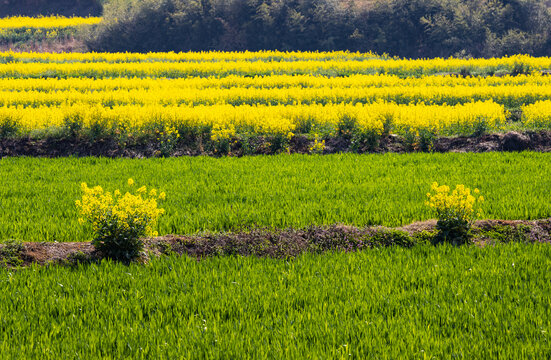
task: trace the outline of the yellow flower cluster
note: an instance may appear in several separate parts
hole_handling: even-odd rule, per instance
[[[318,154],[322,154],[325,149],[325,140],[321,140],[321,142],[318,134],[315,134],[314,142],[309,148],[310,153]]]
[[[479,205],[484,201],[484,197],[479,195],[479,191],[476,187],[471,194],[471,190],[463,185],[457,185],[455,189],[450,192],[450,187],[445,185],[440,185],[435,181],[431,186],[432,193],[427,193],[427,198],[426,205],[435,210],[439,219],[444,220],[455,220],[469,222],[473,221],[477,217],[483,216]]]
[[[551,100],[547,100],[545,101],[540,101],[533,104],[523,106],[522,109],[523,125],[524,123],[527,127],[540,128],[551,128]]]
[[[402,133],[407,130],[419,131],[420,129],[427,130],[434,133],[447,135],[471,133],[482,125],[488,129],[498,129],[505,124],[506,120],[505,112],[502,106],[490,101],[481,102],[479,101],[452,106],[446,105],[426,105],[421,103],[413,106],[406,105],[390,106],[389,110],[395,112],[390,114],[390,123],[397,133]]]
[[[158,207],[157,200],[164,200],[166,196],[164,192],[158,193],[157,189],[151,189],[148,194],[146,186],[136,189],[134,193],[126,191],[123,195],[120,190],[116,190],[112,193],[104,190],[101,186],[89,187],[86,183],[82,183],[81,188],[83,193],[82,199],[75,202],[80,215],[79,222],[83,224],[87,221],[91,223],[93,231],[96,233],[100,232],[105,223],[115,223],[118,228],[125,230],[135,227],[144,229],[144,235],[149,236],[156,236],[157,232],[154,229],[160,216],[164,213],[164,209]],[[129,186],[134,186],[134,181],[130,178],[128,181]]]
[[[181,136],[180,135],[174,125],[170,125],[165,123],[164,127],[161,131],[157,130],[156,134],[160,137],[156,139],[158,140],[166,141],[170,142],[172,138],[173,139],[177,139]]]
[[[36,17],[15,16],[13,17],[0,18],[0,29],[30,28],[39,28],[46,29],[72,27],[76,27],[86,25],[92,25],[97,24],[101,21],[101,17],[68,17],[58,16]]]

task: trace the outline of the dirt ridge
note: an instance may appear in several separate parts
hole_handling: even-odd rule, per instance
[[[389,246],[393,245],[409,247],[415,243],[406,241],[408,235],[417,241],[422,241],[435,232],[436,220],[429,220],[395,228],[389,228],[380,226],[368,227],[358,227],[339,224],[324,226],[312,226],[301,229],[277,229],[255,228],[234,232],[196,234],[192,235],[169,235],[144,239],[145,251],[142,261],[147,261],[148,257],[168,254],[187,255],[200,259],[204,257],[220,255],[267,256],[279,258],[293,257],[303,252],[310,251],[319,252],[331,250],[353,251],[376,246]],[[474,243],[480,246],[490,245],[495,243],[519,241],[531,243],[551,243],[551,218],[538,220],[484,220],[476,221],[473,226]],[[20,257],[22,266],[28,266],[32,264],[46,265],[65,264],[73,265],[79,262],[97,261],[100,257],[96,252],[91,242],[25,242]],[[377,234],[390,235],[381,240],[377,240]]]

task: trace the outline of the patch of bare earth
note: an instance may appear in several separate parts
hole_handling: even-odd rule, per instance
[[[53,242],[54,243],[43,242],[39,243],[33,242],[24,243],[25,249],[21,257],[25,265],[33,263],[41,264],[61,262],[67,259],[71,254],[82,253],[90,256],[94,253],[94,248],[90,242],[65,242],[61,243]]]

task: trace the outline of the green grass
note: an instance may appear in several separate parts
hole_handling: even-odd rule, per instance
[[[291,261],[257,258],[216,257],[198,261],[188,258],[167,257],[155,260],[149,265],[124,265],[106,262],[74,269],[63,267],[34,267],[14,272],[0,269],[0,351],[3,359],[125,359],[158,358],[175,359],[240,358],[383,359],[544,359],[549,355],[551,326],[550,260],[551,246],[547,244],[526,245],[509,244],[492,247],[417,247],[412,249],[394,248],[351,253],[306,254]]]
[[[159,188],[167,192],[166,215],[161,218],[159,233],[191,233],[204,230],[215,231],[234,229],[248,225],[283,227],[303,227],[312,224],[329,224],[336,223],[395,226],[433,217],[424,202],[431,183],[435,181],[453,186],[459,184],[479,188],[486,199],[485,210],[487,218],[518,219],[546,218],[551,216],[551,153],[526,153],[363,155],[352,154],[323,156],[284,155],[235,158],[211,158],[207,157],[155,159],[66,158],[54,159],[24,158],[3,158],[0,162],[0,239],[16,238],[26,241],[85,241],[91,239],[78,223],[74,201],[80,197],[80,183],[85,182],[112,190],[123,187],[131,176],[137,183]]]

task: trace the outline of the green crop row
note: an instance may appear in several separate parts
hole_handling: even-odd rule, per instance
[[[371,250],[353,253],[306,254],[290,261],[250,257],[216,257],[199,261],[189,258],[166,257],[152,261],[149,266],[133,264],[129,266],[109,262],[77,267],[35,267],[13,272],[0,269],[0,352],[4,359],[207,359],[217,358],[238,359],[345,359],[544,359],[549,355],[551,326],[550,260],[551,248],[548,244],[510,244],[481,248],[476,247],[420,246],[411,249],[395,248]]]
[[[77,33],[77,28],[71,27],[66,28],[50,29],[44,29],[18,28],[0,29],[0,44],[15,44],[28,42],[49,41],[59,40],[73,38]]]
[[[198,157],[151,159],[65,158],[52,159],[34,158],[0,158],[0,240],[12,238],[27,241],[88,241],[91,237],[78,222],[75,200],[81,197],[80,184],[101,185],[107,190],[124,189],[128,178],[133,178],[137,184],[156,188],[166,192],[167,200],[161,204],[167,213],[160,219],[159,230],[160,234],[231,230],[244,226],[299,227],[324,224],[343,223],[361,226],[368,225],[396,226],[435,217],[424,203],[431,183],[454,185],[460,184],[479,189],[486,200],[484,208],[486,218],[514,219],[535,219],[551,217],[551,153],[523,153],[443,154],[403,154],[365,155],[345,154],[321,156],[287,155],[229,158]]]

